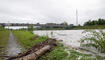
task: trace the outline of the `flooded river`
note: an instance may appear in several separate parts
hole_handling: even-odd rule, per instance
[[[81,37],[82,38],[85,34],[83,34],[81,33],[85,30],[38,30],[33,32],[36,34],[41,35],[48,35],[50,37],[55,38],[59,40],[63,40],[63,43],[66,45],[74,47],[79,47],[80,45],[79,41]],[[5,28],[7,29],[11,29],[15,30],[25,28],[29,28],[26,26],[8,26],[10,27],[6,26]],[[35,27],[36,27],[36,26],[35,25]]]
[[[80,47],[80,43],[79,42],[81,38],[85,35],[87,34],[83,34],[81,33],[85,30],[40,30],[38,31],[34,31],[34,33],[42,36],[44,35],[48,35],[50,37],[55,38],[59,40],[63,40],[63,43],[66,45],[74,47]]]

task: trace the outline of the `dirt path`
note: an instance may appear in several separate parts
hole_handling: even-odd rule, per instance
[[[12,32],[10,34],[9,40],[7,46],[7,56],[12,56],[16,55],[22,51],[22,50],[21,46],[17,43],[17,40],[14,36]]]

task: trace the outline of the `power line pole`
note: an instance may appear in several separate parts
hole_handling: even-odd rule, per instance
[[[76,8],[76,24],[78,27],[78,10]]]

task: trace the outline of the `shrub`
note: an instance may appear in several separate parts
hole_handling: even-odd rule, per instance
[[[86,34],[87,35],[83,37],[80,42],[81,42],[81,46],[85,47],[83,46],[88,47],[92,47],[96,48],[99,52],[104,53],[105,53],[105,32],[102,30],[88,30],[84,32],[87,33],[88,32],[88,34]]]

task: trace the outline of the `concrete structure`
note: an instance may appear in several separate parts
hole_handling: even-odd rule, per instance
[[[12,26],[29,26],[30,25],[37,26],[37,28],[69,28],[73,27],[73,24],[68,25],[67,23],[55,24],[57,23],[52,23],[40,24],[39,23],[35,24],[22,23],[8,23],[10,24],[6,23],[0,23],[1,26],[9,26],[7,25]]]

